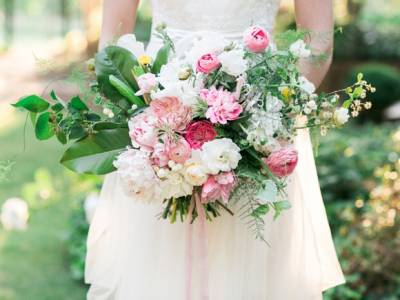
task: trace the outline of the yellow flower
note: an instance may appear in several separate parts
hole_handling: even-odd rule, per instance
[[[147,65],[150,64],[151,60],[151,57],[147,55],[143,55],[139,56],[138,60],[139,64],[143,65]]]
[[[280,91],[282,96],[283,96],[286,101],[289,100],[293,92],[292,89],[287,86],[284,86],[279,88]]]

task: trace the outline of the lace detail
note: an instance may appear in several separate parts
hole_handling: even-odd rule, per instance
[[[200,0],[196,1],[178,0],[152,0],[153,14],[153,24],[156,25],[163,22],[172,30],[197,31],[216,31],[227,34],[240,34],[249,26],[253,24],[260,25],[271,31],[273,28],[276,15],[280,4],[280,0]]]

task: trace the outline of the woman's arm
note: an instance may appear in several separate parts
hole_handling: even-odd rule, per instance
[[[103,18],[101,34],[99,44],[99,50],[109,43],[116,37],[133,31],[136,18],[136,14],[139,0],[103,0]]]
[[[302,61],[301,68],[303,74],[318,87],[321,83],[329,69],[332,60],[333,44],[333,31],[334,27],[333,12],[333,7],[332,0],[295,0],[296,23],[299,29],[304,29],[310,32],[309,38],[306,39],[315,55],[325,54],[328,59],[318,62],[313,62],[309,60]]]

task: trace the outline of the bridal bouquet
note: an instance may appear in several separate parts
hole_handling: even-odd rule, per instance
[[[270,34],[261,26],[253,26],[244,32],[242,42],[229,42],[217,33],[199,34],[184,38],[175,45],[161,25],[156,32],[164,44],[154,58],[147,54],[142,43],[137,42],[133,34],[122,36],[115,45],[108,46],[96,55],[95,59],[88,63],[89,74],[86,78],[90,89],[82,98],[77,96],[68,101],[61,99],[55,92],[51,93],[52,103],[35,95],[21,98],[15,105],[30,111],[37,138],[43,140],[55,135],[62,144],[71,143],[60,162],[68,168],[79,173],[105,174],[116,171],[127,193],[133,200],[164,204],[160,216],[173,222],[178,218],[192,222],[199,216],[210,219],[217,217],[224,211],[249,218],[257,238],[262,238],[263,217],[271,210],[277,216],[291,205],[286,199],[285,187],[288,178],[295,169],[299,157],[293,144],[297,129],[316,128],[324,135],[329,129],[342,127],[351,116],[356,117],[361,110],[371,108],[371,103],[364,100],[368,92],[375,90],[359,75],[354,85],[332,93],[316,93],[314,85],[298,72],[298,62],[303,59],[321,59],[314,56],[303,40],[306,34],[292,31],[277,36],[276,45],[271,42]]]

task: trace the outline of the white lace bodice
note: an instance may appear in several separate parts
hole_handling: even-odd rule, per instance
[[[164,22],[170,30],[195,31],[216,31],[228,35],[232,35],[241,34],[248,26],[256,24],[262,26],[271,31],[273,28],[276,15],[280,4],[280,0],[152,0],[153,12],[153,24],[156,25]]]

